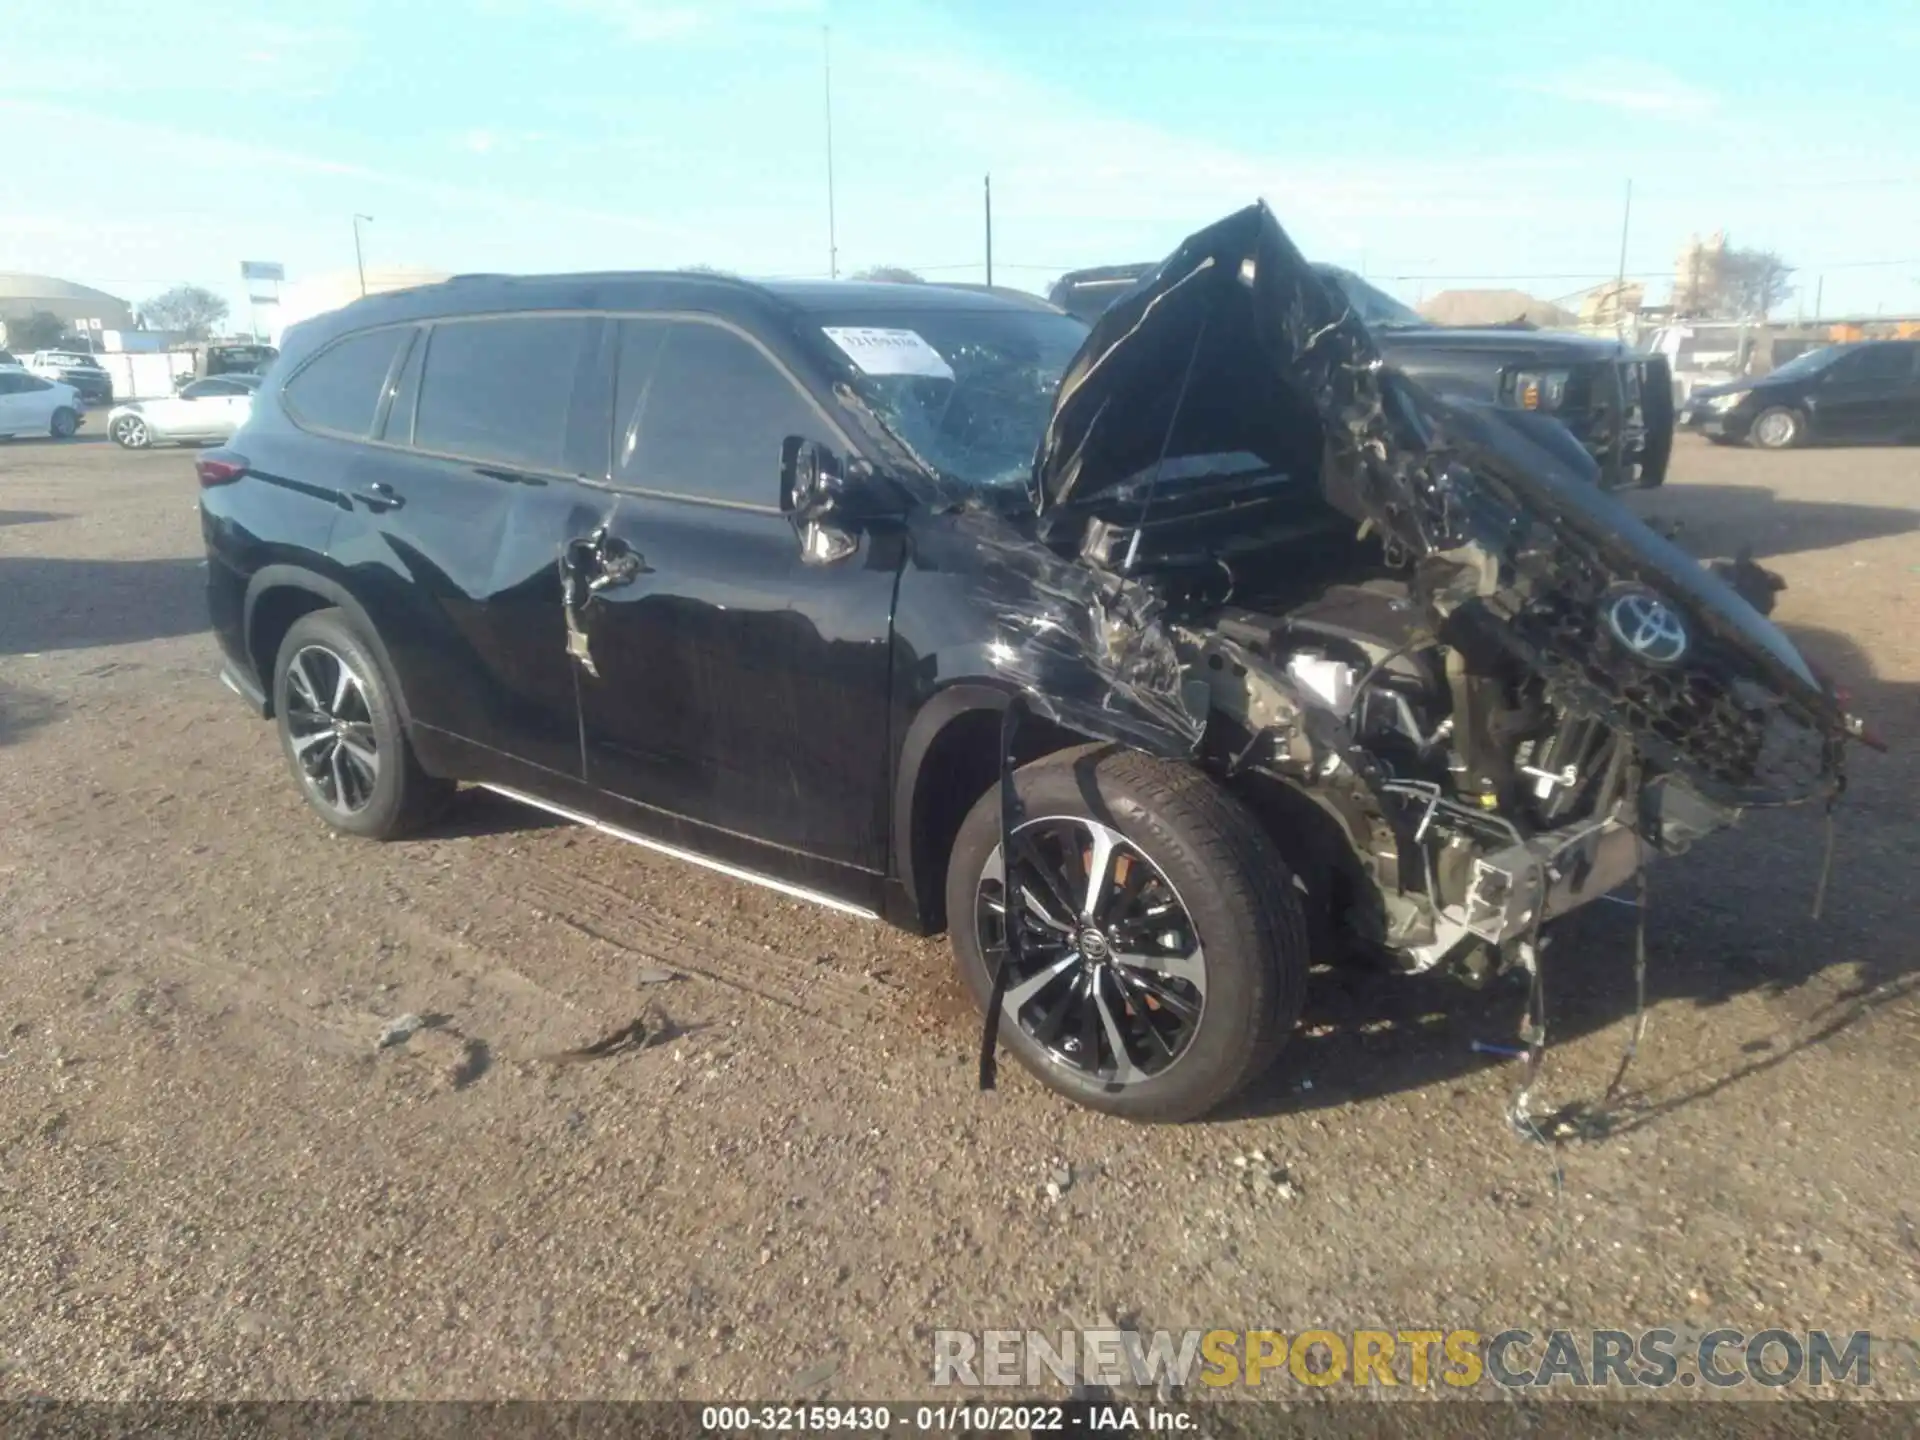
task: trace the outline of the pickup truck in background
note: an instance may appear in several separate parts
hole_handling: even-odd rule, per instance
[[[88,405],[103,405],[111,402],[113,395],[112,382],[107,372],[92,355],[83,352],[62,350],[40,350],[31,353],[23,362],[25,369],[42,379],[70,387],[82,402]]]
[[[1576,437],[1600,467],[1600,484],[1607,489],[1651,488],[1665,481],[1675,426],[1672,379],[1664,357],[1638,353],[1618,341],[1521,325],[1483,328],[1439,327],[1346,269],[1322,264],[1313,269],[1343,292],[1391,365],[1442,397],[1492,403],[1552,415]],[[1088,268],[1063,275],[1047,296],[1052,303],[1089,323],[1158,267],[1154,263]]]

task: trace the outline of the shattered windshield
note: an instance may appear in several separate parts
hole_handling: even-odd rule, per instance
[[[870,313],[848,312],[817,316],[824,334],[852,361],[855,390],[896,436],[947,479],[975,487],[1025,487],[1029,482],[1036,450],[1047,425],[1060,379],[1088,334],[1088,327],[1074,317],[1050,312],[1003,309],[918,311],[892,309]]]
[[[1356,274],[1333,265],[1315,265],[1313,269],[1324,278],[1331,280],[1339,287],[1362,321],[1370,329],[1427,328],[1430,323],[1409,307],[1373,286]]]

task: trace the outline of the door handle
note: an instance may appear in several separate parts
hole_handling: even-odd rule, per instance
[[[365,490],[353,492],[353,498],[362,502],[371,510],[378,512],[397,509],[403,506],[406,501],[388,483],[375,481],[369,484]]]
[[[571,541],[567,548],[566,561],[568,572],[580,582],[590,594],[625,585],[651,570],[639,553],[623,541],[610,536],[604,526],[587,537]]]

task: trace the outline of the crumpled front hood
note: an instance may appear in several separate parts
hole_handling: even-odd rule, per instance
[[[1528,429],[1530,418],[1490,406],[1444,401],[1383,364],[1379,345],[1334,286],[1318,276],[1261,203],[1196,232],[1153,275],[1107,310],[1066,372],[1035,464],[1040,512],[1070,509],[1116,489],[1132,495],[1168,461],[1204,455],[1250,454],[1281,471],[1318,474],[1325,499],[1411,562],[1438,617],[1469,603],[1491,618],[1534,669],[1549,670],[1547,651],[1565,651],[1558,687],[1582,695],[1578,707],[1640,734],[1652,753],[1679,750],[1661,735],[1689,712],[1686,685],[1652,709],[1634,666],[1605,635],[1604,610],[1623,586],[1643,589],[1680,615],[1702,644],[1688,666],[1705,665],[1714,702],[1748,714],[1765,691],[1790,707],[1807,742],[1844,733],[1848,719],[1788,639],[1729,585],[1658,534]],[[1808,779],[1761,787],[1734,778],[1743,763],[1729,757],[1723,791],[1754,797],[1808,792]],[[1654,685],[1661,696],[1680,678],[1678,671]]]
[[[1299,422],[1339,415],[1356,400],[1364,407],[1379,349],[1336,287],[1316,274],[1263,204],[1255,204],[1190,236],[1147,280],[1105,310],[1062,378],[1036,463],[1042,510],[1124,483],[1165,459],[1240,449],[1280,466],[1296,458]]]

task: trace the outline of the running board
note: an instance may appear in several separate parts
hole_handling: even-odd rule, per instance
[[[501,785],[480,782],[480,788],[660,854],[842,913],[863,919],[876,920],[880,918],[876,912],[819,892],[735,866],[649,838],[585,814]]]

